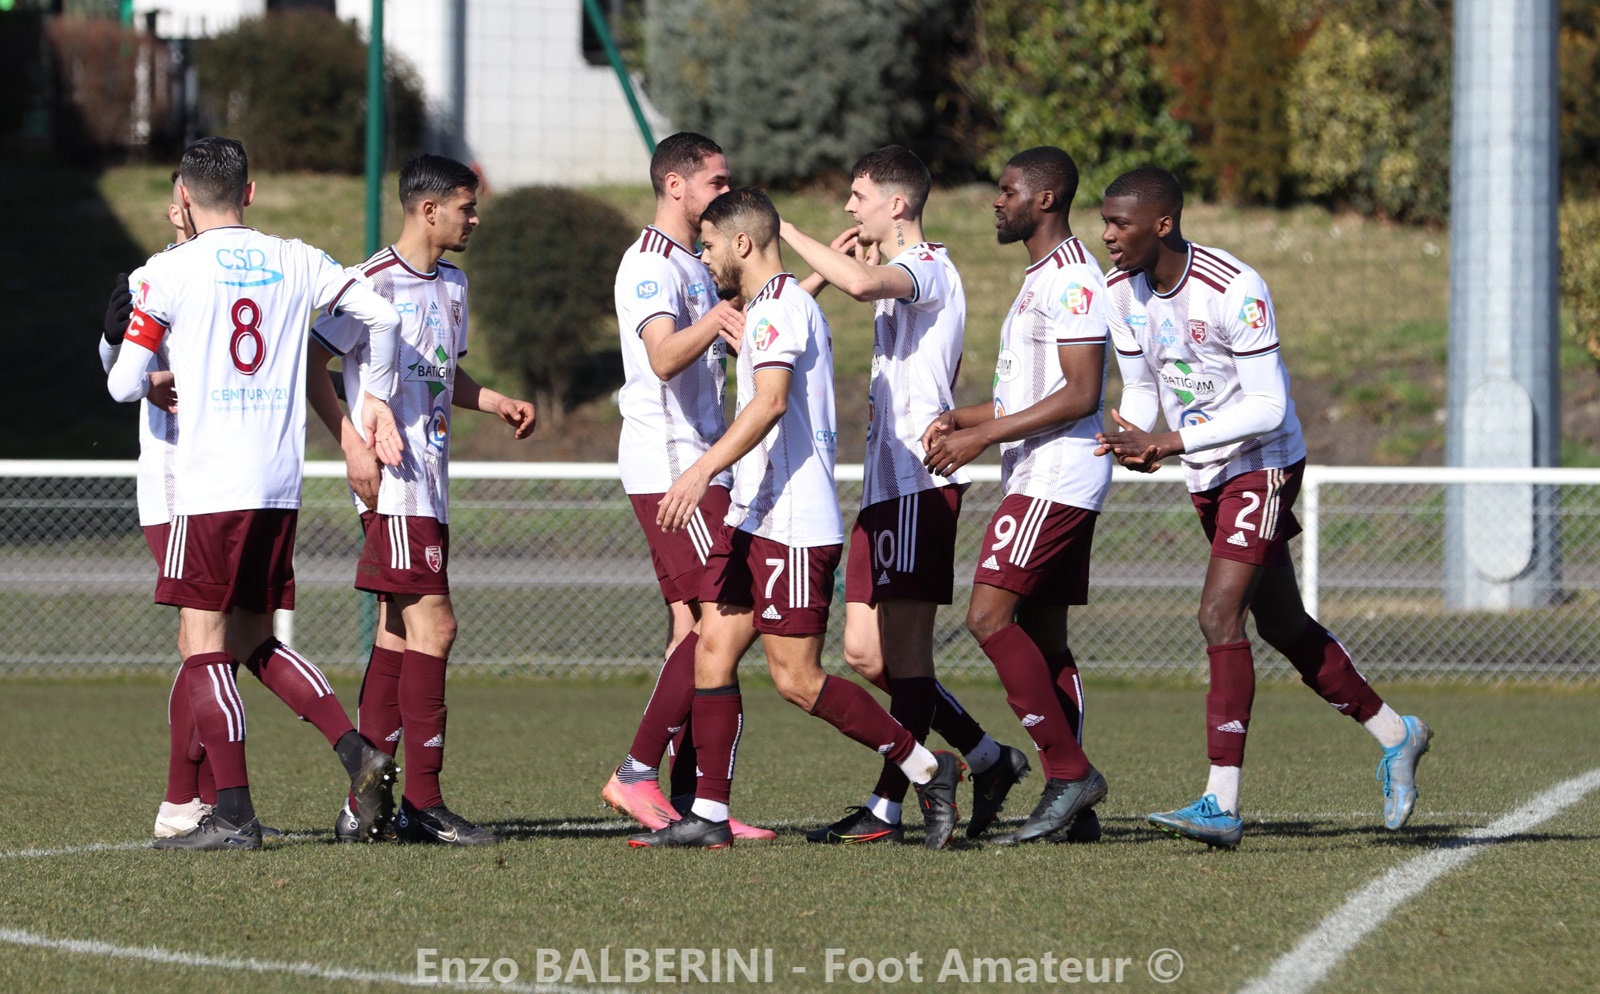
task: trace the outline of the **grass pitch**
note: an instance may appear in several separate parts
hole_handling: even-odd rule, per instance
[[[2,705],[9,756],[0,784],[0,990],[151,992],[210,987],[256,991],[387,990],[416,975],[419,948],[450,958],[516,961],[519,989],[538,989],[540,957],[559,957],[561,980],[546,990],[1055,990],[1081,986],[1136,990],[1233,991],[1257,977],[1352,894],[1388,870],[1442,848],[1556,784],[1600,765],[1592,729],[1598,692],[1381,687],[1400,709],[1424,715],[1438,735],[1420,776],[1422,796],[1410,827],[1397,834],[1381,828],[1375,743],[1301,687],[1263,686],[1257,697],[1245,791],[1246,837],[1239,851],[1214,852],[1145,829],[1142,814],[1188,802],[1204,783],[1201,687],[1089,683],[1088,751],[1110,782],[1101,844],[1005,849],[956,841],[942,854],[913,845],[836,848],[805,844],[799,833],[860,802],[875,777],[875,757],[778,699],[751,659],[734,813],[780,827],[780,839],[716,853],[629,850],[630,825],[601,807],[596,792],[627,746],[647,684],[452,679],[447,797],[454,808],[507,834],[506,844],[485,850],[330,845],[329,830],[343,793],[339,767],[322,739],[247,678],[253,789],[263,819],[296,834],[255,854],[161,854],[145,847],[165,774],[164,681],[7,681]],[[1593,794],[1524,835],[1495,845],[1432,884],[1352,950],[1317,989],[1324,991],[1591,991],[1600,986],[1600,850],[1595,830],[1600,794]],[[755,951],[758,979],[699,983],[680,975],[683,949]],[[1025,742],[995,683],[974,681],[955,688],[1002,742]],[[602,982],[601,951],[621,978],[626,949],[668,950],[669,970],[642,983]],[[1090,961],[1076,983],[1018,980],[1047,957]],[[1150,979],[1148,957],[1163,948],[1182,955],[1183,975],[1165,986]],[[1008,804],[1007,815],[1024,815],[1043,784],[1036,771]],[[594,979],[566,976],[579,949],[589,956]],[[1124,958],[1123,983],[1094,979]],[[953,948],[970,980],[945,972]],[[920,956],[920,984],[903,974],[912,956]],[[915,811],[908,814],[908,841],[921,839]],[[73,951],[36,943],[84,941]],[[840,968],[828,983],[829,948]],[[299,974],[272,966],[310,964]],[[348,679],[335,685],[353,703]]]

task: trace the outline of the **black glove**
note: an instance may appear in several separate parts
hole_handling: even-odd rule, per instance
[[[103,330],[103,336],[108,345],[115,347],[121,343],[131,320],[132,308],[131,294],[127,273],[119,273],[106,308]]]

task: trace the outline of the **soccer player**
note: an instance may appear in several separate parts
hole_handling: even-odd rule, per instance
[[[314,325],[308,382],[311,404],[345,452],[353,496],[366,535],[354,586],[380,597],[379,626],[358,699],[358,727],[377,747],[392,756],[404,738],[406,783],[394,827],[400,841],[471,845],[495,844],[499,838],[446,807],[438,778],[444,761],[446,667],[458,626],[449,593],[448,463],[452,406],[492,414],[513,427],[515,439],[528,438],[537,423],[534,405],[480,386],[458,363],[468,350],[467,276],[442,256],[446,251],[463,252],[477,224],[477,176],[466,164],[428,153],[405,163],[398,178],[403,220],[399,238],[357,268],[401,316],[398,380],[383,385],[405,438],[405,456],[398,466],[382,467],[351,419],[344,416],[325,370],[333,355],[343,356],[343,377],[354,420],[360,420],[364,394],[372,392],[374,365],[367,326],[348,312],[323,316]],[[335,821],[335,836],[342,842],[362,841],[353,803],[347,803]]]
[[[1093,807],[1106,795],[1106,781],[1082,750],[1083,698],[1077,667],[1067,639],[1068,606],[1086,603],[1090,555],[1096,520],[1109,485],[1110,465],[1093,457],[1096,430],[1100,429],[1107,340],[1103,279],[1092,257],[1071,231],[1068,214],[1079,180],[1071,155],[1055,147],[1038,147],[1015,154],[1002,172],[994,206],[999,243],[1022,242],[1031,262],[1002,329],[992,402],[942,413],[925,431],[926,465],[936,473],[951,474],[994,444],[1001,446],[1004,498],[989,523],[981,547],[966,624],[1008,691],[1006,699],[1034,741],[1048,780],[1038,803],[1021,828],[994,841],[1006,845],[1036,841],[1094,841],[1101,835]]]
[[[162,564],[171,514],[169,490],[166,485],[176,427],[174,382],[163,347],[147,354],[147,391],[139,408],[139,455],[137,463],[136,488],[139,521],[159,571]],[[215,803],[215,788],[203,750],[199,745],[187,694],[179,694],[176,679],[169,695],[169,766],[166,794],[158,809],[153,831],[155,838],[171,838],[193,830]],[[131,287],[142,281],[142,269],[131,274],[118,274],[106,310],[99,347],[103,368],[108,374],[117,357],[133,311]],[[192,233],[179,201],[178,172],[174,169],[167,217],[174,230],[169,248],[184,243]]]
[[[180,693],[187,693],[217,788],[217,806],[189,833],[155,841],[159,849],[259,849],[262,840],[248,786],[245,713],[234,681],[233,660],[238,659],[330,740],[359,800],[361,834],[379,832],[391,805],[394,761],[359,737],[319,669],[272,636],[272,611],[293,605],[293,546],[304,459],[304,377],[307,316],[316,307],[343,307],[370,327],[377,359],[392,371],[398,319],[392,306],[314,247],[265,235],[243,225],[243,212],[255,195],[244,146],[235,140],[208,136],[186,148],[180,164],[179,205],[196,235],[147,263],[121,351],[108,377],[108,390],[117,401],[130,402],[146,393],[149,355],[165,346],[177,388],[190,399],[177,408],[178,439],[172,454],[172,516],[155,600],[179,607]],[[398,462],[401,444],[383,396],[368,398],[367,427],[381,458]]]
[[[924,239],[922,215],[932,183],[924,163],[906,147],[891,145],[869,153],[856,163],[846,210],[857,223],[830,247],[782,221],[780,235],[821,277],[854,299],[875,303],[874,345],[861,510],[852,529],[846,576],[845,659],[852,669],[891,695],[890,713],[922,742],[940,715],[942,735],[967,754],[974,780],[974,806],[967,833],[975,839],[995,820],[1006,794],[1031,768],[1021,751],[994,742],[934,678],[933,631],[937,606],[952,603],[956,523],[969,477],[960,469],[946,479],[924,467],[921,434],[934,418],[953,407],[953,388],[963,349],[966,302],[961,279],[944,246]],[[909,784],[897,765],[885,758],[880,776],[866,802],[837,822],[808,833],[810,842],[861,843],[901,839],[901,809]],[[930,830],[924,844],[938,850],[946,841]]]
[[[1402,827],[1414,809],[1416,765],[1429,748],[1431,730],[1415,716],[1401,717],[1367,684],[1338,640],[1303,610],[1287,542],[1301,531],[1293,512],[1307,451],[1289,391],[1270,294],[1258,273],[1227,252],[1187,242],[1181,231],[1182,189],[1173,175],[1161,168],[1143,167],[1120,175],[1105,191],[1103,237],[1115,271],[1108,281],[1112,336],[1124,382],[1122,405],[1111,414],[1121,430],[1099,434],[1099,451],[1138,471],[1154,471],[1166,457],[1178,455],[1211,552],[1197,619],[1206,640],[1210,674],[1205,713],[1210,774],[1203,796],[1183,808],[1149,815],[1150,823],[1170,833],[1222,848],[1241,842],[1240,777],[1254,691],[1253,655],[1245,630],[1246,614],[1253,614],[1260,637],[1288,658],[1307,684],[1340,712],[1362,723],[1384,749],[1376,772],[1384,791],[1384,822],[1390,830]],[[1152,432],[1159,408],[1171,430]]]
[[[888,756],[917,786],[927,821],[955,820],[954,793],[960,766],[952,754],[933,755],[854,682],[826,675],[819,661],[843,534],[834,481],[836,429],[832,375],[831,332],[817,303],[783,267],[776,210],[762,191],[746,188],[722,194],[704,210],[699,234],[719,296],[748,300],[738,362],[738,414],[724,435],[680,474],[659,502],[657,524],[671,532],[689,524],[712,480],[735,463],[730,513],[715,533],[699,598],[704,607],[695,660],[693,727],[700,773],[691,812],[660,830],[629,838],[633,847],[725,847],[733,842],[727,812],[743,715],[736,667],[759,635],[779,694],[857,741]]]
[[[675,804],[692,804],[696,780],[693,736],[689,724],[700,613],[699,590],[713,533],[728,511],[730,474],[724,471],[714,476],[685,528],[668,533],[655,524],[660,500],[681,472],[708,450],[724,431],[724,368],[729,344],[735,345],[745,318],[731,301],[718,301],[709,271],[695,248],[703,209],[729,187],[727,161],[719,145],[701,135],[684,131],[661,140],[652,155],[651,180],[657,200],[654,220],[622,258],[615,279],[615,297],[625,377],[618,399],[623,420],[618,457],[620,478],[646,539],[672,624],[664,662],[627,754],[602,789],[603,800],[654,830],[682,817]],[[735,838],[774,839],[774,832],[730,819]],[[658,786],[658,763],[669,749],[673,755],[669,801]]]

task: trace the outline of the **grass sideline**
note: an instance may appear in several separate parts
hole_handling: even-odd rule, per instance
[[[1439,735],[1421,774],[1422,799],[1408,831],[1381,829],[1374,743],[1301,687],[1263,687],[1258,695],[1245,793],[1246,843],[1236,852],[1211,852],[1143,828],[1142,813],[1187,802],[1202,783],[1201,688],[1089,680],[1088,749],[1112,785],[1101,809],[1108,836],[1098,846],[1003,849],[958,844],[938,855],[913,846],[840,849],[806,845],[797,832],[859,801],[875,775],[875,757],[780,700],[750,661],[735,813],[785,826],[779,840],[718,853],[629,851],[626,824],[598,806],[597,789],[625,747],[647,683],[454,679],[446,793],[457,810],[508,832],[510,842],[484,851],[326,844],[341,796],[339,770],[324,741],[247,679],[254,789],[263,817],[289,831],[314,833],[253,854],[169,854],[143,849],[165,772],[164,681],[7,681],[5,717],[15,759],[0,774],[0,851],[130,842],[135,848],[0,860],[0,929],[212,956],[300,962],[378,973],[411,974],[419,947],[448,956],[516,959],[524,983],[534,980],[537,951],[647,947],[772,949],[779,974],[767,990],[883,989],[883,985],[824,981],[825,948],[876,960],[919,952],[929,973],[954,946],[967,957],[1129,957],[1122,990],[1229,991],[1258,976],[1355,890],[1414,856],[1440,847],[1597,763],[1590,743],[1598,692],[1381,687],[1399,708],[1424,715]],[[1600,799],[1594,795],[1527,835],[1493,846],[1401,907],[1336,969],[1318,991],[1588,991],[1600,986],[1600,850],[1594,830]],[[264,991],[389,990],[394,985],[144,962],[0,944],[0,990],[165,991],[196,984]],[[1023,738],[993,681],[967,681],[955,688],[1003,742]],[[1146,957],[1160,947],[1178,950],[1186,964],[1179,982],[1159,987],[1145,975]],[[1049,990],[1049,985],[947,983],[922,989]],[[1035,772],[1007,809],[1023,815],[1043,783]],[[353,681],[335,680],[347,704],[355,699]],[[630,990],[691,989],[663,982]]]

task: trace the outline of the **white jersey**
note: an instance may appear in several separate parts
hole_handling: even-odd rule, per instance
[[[709,270],[698,254],[651,226],[622,257],[616,276],[614,292],[625,378],[617,398],[623,421],[619,442],[619,472],[627,494],[662,493],[724,433],[725,346],[719,337],[690,365],[664,383],[652,370],[641,330],[655,318],[669,317],[680,331],[696,322],[718,302]],[[724,473],[712,481],[715,485],[729,486],[731,475]]]
[[[1071,236],[1045,258],[1028,267],[1022,287],[1004,322],[994,382],[995,418],[1024,411],[1066,386],[1059,349],[1107,344],[1107,311],[1105,284],[1101,272],[1079,239]],[[1111,460],[1095,456],[1097,432],[1102,431],[1102,405],[1095,412],[1048,433],[1001,444],[1003,492],[1046,500],[1100,512],[1110,483]],[[1100,371],[1103,398],[1107,361]]]
[[[843,528],[834,481],[837,437],[834,400],[831,331],[821,309],[791,273],[779,273],[746,306],[745,328],[737,365],[737,398],[740,412],[753,397],[756,371],[782,367],[792,370],[785,412],[777,424],[735,465],[728,524],[794,548],[843,544]]]
[[[1170,294],[1155,294],[1142,270],[1109,276],[1111,337],[1121,359],[1141,358],[1156,380],[1162,410],[1171,431],[1206,423],[1243,398],[1236,359],[1274,354],[1280,349],[1272,302],[1261,276],[1229,253],[1190,243],[1186,272]],[[1192,493],[1211,489],[1242,473],[1268,468],[1284,468],[1306,457],[1306,447],[1284,373],[1285,416],[1280,426],[1257,437],[1181,455],[1187,484]]]
[[[448,524],[448,457],[455,379],[459,359],[467,353],[467,277],[457,266],[440,259],[433,273],[417,273],[389,246],[358,267],[381,297],[393,304],[400,317],[400,350],[389,404],[404,437],[405,453],[399,467],[383,466],[377,508],[368,508],[352,494],[356,509],[395,516],[431,517]],[[351,419],[359,428],[365,392],[369,389],[370,347],[366,325],[348,314],[323,315],[313,326],[312,335],[331,352],[344,357],[343,374]]]
[[[350,306],[393,342],[394,312],[322,251],[298,241],[280,239],[241,225],[208,229],[146,263],[134,302],[133,318],[107,382],[112,395],[120,401],[141,395],[150,355],[165,346],[179,395],[177,442],[173,460],[173,515],[191,515],[264,508],[299,508],[305,436],[304,362],[310,312],[325,307]]]
[[[136,471],[136,493],[140,526],[151,526],[169,523],[172,513],[173,489],[172,470],[178,421],[165,410],[141,399],[137,402],[139,417],[139,452]],[[170,371],[165,342],[152,353],[140,350],[147,358],[146,372]],[[110,372],[121,346],[110,346],[102,336],[98,341],[104,372]],[[144,266],[130,274],[128,280],[131,293],[137,298],[144,280]]]
[[[904,268],[915,286],[910,298],[877,300],[864,467],[863,507],[951,484],[967,485],[971,479],[963,469],[945,478],[924,467],[921,436],[931,422],[954,406],[954,385],[962,354],[967,305],[961,279],[943,244],[922,242],[903,251],[888,263]]]

